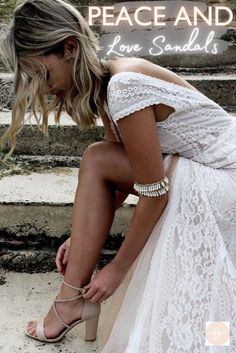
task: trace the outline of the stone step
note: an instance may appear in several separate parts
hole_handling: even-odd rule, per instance
[[[79,174],[79,168],[69,167],[54,167],[50,169],[44,166],[44,170],[37,170],[37,169],[29,171],[22,169],[23,170],[18,169],[15,174],[13,169],[11,174],[0,176],[1,180],[0,185],[0,204],[8,205],[9,204],[13,205],[26,204],[34,205],[43,204],[59,206],[68,205],[72,205],[74,200],[74,194],[76,190]],[[132,204],[134,200],[138,200],[136,196],[126,198],[125,204]]]
[[[0,336],[1,334],[0,349],[1,353],[53,353],[57,352],[84,353],[99,353],[104,345],[108,338],[108,330],[111,329],[112,320],[117,310],[116,304],[122,301],[124,291],[131,277],[127,275],[115,293],[116,302],[113,296],[102,302],[98,326],[97,341],[89,342],[84,341],[85,323],[80,324],[70,331],[67,335],[64,340],[54,344],[44,344],[31,339],[23,334],[28,321],[44,317],[53,300],[56,296],[60,287],[62,279],[61,275],[55,272],[30,274],[26,273],[6,272],[0,269],[1,307]]]
[[[48,137],[41,132],[36,125],[35,119],[32,117],[32,126],[30,126],[28,122],[26,122],[24,128],[17,136],[17,142],[14,154],[19,155],[26,155],[43,156],[47,155],[60,156],[81,156],[88,145],[94,142],[103,140],[104,136],[104,129],[100,120],[96,123],[99,125],[89,128],[83,129],[79,128],[64,111],[61,118],[61,125],[56,125],[54,121],[53,112],[49,116],[49,132]],[[0,137],[4,134],[8,127],[11,121],[11,111],[2,111],[0,114]],[[10,148],[6,148],[7,151]]]
[[[79,168],[71,167],[55,167],[51,168],[40,166],[37,168],[28,169],[22,168],[10,169],[8,174],[6,170],[4,175],[0,176],[0,206],[2,211],[6,205],[10,213],[12,207],[27,208],[29,218],[42,206],[47,206],[49,209],[54,208],[61,216],[56,223],[56,219],[45,221],[43,225],[47,225],[44,230],[41,224],[32,234],[40,229],[44,231],[47,236],[55,237],[59,237],[66,233],[68,228],[68,224],[63,223],[66,218],[71,216],[63,213],[63,208],[72,207],[78,182]],[[7,218],[0,216],[0,223],[7,227],[11,227],[10,223],[16,221],[17,215],[6,213]],[[138,197],[133,195],[129,195],[123,204],[125,209],[137,203]],[[18,235],[31,235],[30,230],[25,228],[19,229]],[[49,225],[49,221],[51,222],[51,228]],[[55,214],[50,215],[54,218]],[[121,231],[117,228],[116,232]],[[25,225],[25,218],[23,222]],[[32,207],[32,213],[30,211]]]
[[[190,71],[186,74],[181,73],[181,76],[184,78],[203,93],[215,101],[219,104],[223,106],[236,106],[236,74],[232,72],[216,74],[207,75],[203,74],[198,74],[190,75]],[[13,98],[12,87],[12,74],[4,73],[0,73],[0,105],[4,108],[11,109],[12,105]]]
[[[49,132],[48,137],[44,136],[32,120],[32,127],[26,123],[23,129],[17,136],[17,142],[15,151],[13,156],[17,157],[19,162],[31,164],[48,164],[54,166],[79,166],[79,160],[87,146],[94,142],[100,141],[104,139],[104,128],[100,119],[97,122],[97,126],[82,130],[76,125],[68,115],[64,112],[61,119],[61,125],[59,126],[54,124],[53,114],[50,114],[49,119]],[[6,112],[0,112],[0,136],[2,136],[10,124],[11,118],[11,111]],[[228,107],[230,106],[224,108],[236,117],[236,106]],[[9,146],[4,149],[4,151],[9,151]]]
[[[63,240],[70,236],[72,211],[73,204],[78,181],[79,168],[71,167],[57,167],[49,168],[41,165],[28,170],[19,167],[15,169],[11,169],[2,176],[0,182],[0,265],[6,268],[26,272],[30,269],[35,271],[52,270],[55,266],[54,262],[55,252],[58,247]],[[113,256],[116,252],[123,239],[123,235],[132,216],[133,208],[137,203],[138,197],[130,195],[116,212],[113,224],[110,231],[110,236],[107,243],[104,247],[101,259],[102,263]]]

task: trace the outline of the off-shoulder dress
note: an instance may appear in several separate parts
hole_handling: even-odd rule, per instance
[[[172,155],[179,156],[170,180],[169,201],[142,251],[136,259],[132,274],[115,318],[113,327],[101,353],[236,353],[236,118],[212,100],[196,90],[137,72],[121,72],[112,76],[109,82],[107,94],[111,125],[118,141],[122,142],[122,137],[117,124],[118,120],[147,106],[162,103],[172,107],[174,111],[166,120],[156,123],[156,131],[162,148],[164,165],[166,167]],[[206,335],[212,335],[211,328],[206,329],[206,322],[227,322],[229,326],[230,345],[222,345],[223,339],[210,338],[214,346],[207,346]],[[143,125],[145,130],[145,116],[143,116]]]

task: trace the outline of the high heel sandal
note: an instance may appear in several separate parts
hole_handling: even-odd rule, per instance
[[[61,318],[56,308],[55,303],[61,303],[70,302],[82,298],[85,291],[83,288],[78,288],[71,285],[63,281],[64,284],[70,288],[78,291],[80,294],[74,297],[66,299],[55,299],[53,305],[54,312],[57,318],[64,327],[64,328],[59,334],[59,335],[53,338],[46,338],[44,331],[44,319],[42,319],[37,322],[36,333],[37,336],[32,335],[25,331],[26,335],[37,340],[50,343],[56,342],[62,339],[72,328],[81,323],[85,321],[85,341],[92,341],[96,340],[97,336],[97,330],[99,317],[101,309],[101,303],[92,303],[85,299],[84,298],[84,303],[80,320],[76,320],[69,324],[66,324]]]

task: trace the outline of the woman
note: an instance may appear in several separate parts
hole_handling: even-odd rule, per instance
[[[101,302],[110,297],[123,282],[132,267],[134,271],[108,341],[101,353],[151,353],[206,352],[205,337],[205,321],[229,321],[231,325],[231,346],[235,345],[236,299],[235,239],[236,223],[236,119],[173,72],[142,59],[128,58],[107,61],[99,60],[97,39],[77,10],[67,2],[60,0],[28,0],[22,2],[16,7],[9,32],[1,44],[1,51],[15,72],[15,100],[12,113],[12,124],[4,138],[11,139],[12,147],[5,159],[14,151],[16,133],[22,126],[26,109],[31,106],[33,111],[41,111],[41,129],[47,133],[48,109],[55,109],[55,119],[58,123],[63,103],[74,121],[81,126],[94,125],[98,116],[102,118],[106,134],[105,141],[93,144],[87,148],[83,156],[73,210],[71,239],[60,246],[56,261],[59,271],[65,276],[57,298],[44,319],[38,322],[30,321],[26,332],[30,337],[47,342],[55,342],[62,338],[70,329],[81,322],[86,321],[86,340],[95,340]],[[115,258],[92,278],[92,273],[111,226],[115,211],[122,203],[129,193],[140,196],[124,241]],[[56,96],[49,108],[45,99],[47,92]],[[233,352],[230,347],[225,347],[224,352]]]

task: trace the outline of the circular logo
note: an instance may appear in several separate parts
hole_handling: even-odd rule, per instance
[[[229,345],[229,322],[206,322],[206,343],[207,345],[216,346],[222,346]]]

